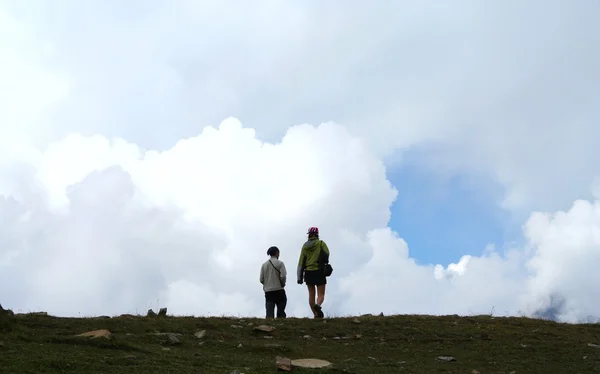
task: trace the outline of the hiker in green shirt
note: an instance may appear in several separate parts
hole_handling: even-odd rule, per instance
[[[325,242],[319,239],[319,231],[317,227],[311,227],[308,231],[308,239],[302,247],[298,264],[297,271],[298,284],[306,283],[309,295],[309,304],[313,313],[315,318],[323,318],[324,314],[322,310],[322,305],[324,301],[326,287],[327,281],[326,277],[330,275],[332,271],[329,261],[329,250]],[[317,295],[317,299],[315,303],[315,288]]]

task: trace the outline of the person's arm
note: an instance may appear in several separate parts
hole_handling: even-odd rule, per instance
[[[264,266],[261,266],[260,277],[259,279],[261,284],[264,284]]]
[[[327,245],[324,241],[321,241],[323,254],[323,259],[325,264],[329,263],[329,256],[330,254],[329,249]]]
[[[302,284],[303,282],[303,278],[302,274],[303,270],[303,264],[304,252],[302,249],[301,251],[297,267],[297,280],[298,284]]]
[[[287,278],[287,273],[286,268],[284,263],[282,262],[280,270],[280,276],[281,282],[283,287],[285,287]]]

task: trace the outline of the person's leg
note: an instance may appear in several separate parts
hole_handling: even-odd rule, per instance
[[[276,303],[274,301],[272,292],[266,292],[265,295],[266,318],[274,318],[275,308]]]
[[[317,304],[321,306],[323,306],[322,305],[324,301],[326,288],[326,284],[322,284],[322,285],[317,286]]]
[[[325,293],[325,289],[327,281],[325,276],[323,275],[325,274],[319,274],[319,277],[316,284],[317,292],[317,301],[315,305],[315,308],[317,315],[318,318],[324,318],[324,314],[322,310],[322,305],[324,301]]]
[[[309,305],[315,317],[317,316],[317,312],[316,312],[314,307],[315,305],[315,286],[310,284],[307,284],[309,300]]]
[[[279,295],[277,303],[277,318],[286,318],[285,307],[286,309],[287,301],[287,297],[284,289],[279,292]]]

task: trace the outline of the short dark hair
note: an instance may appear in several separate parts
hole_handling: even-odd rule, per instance
[[[279,250],[278,247],[274,246],[271,246],[267,251],[267,255],[272,256],[273,256],[280,251]]]

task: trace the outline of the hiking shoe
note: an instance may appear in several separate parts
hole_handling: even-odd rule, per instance
[[[317,318],[324,318],[324,314],[320,305],[316,304],[315,304],[314,308],[317,313]]]

